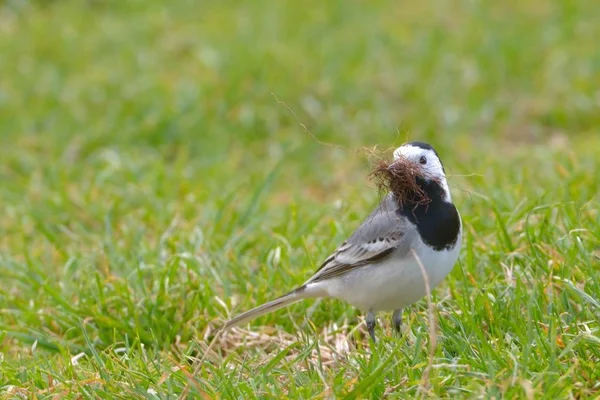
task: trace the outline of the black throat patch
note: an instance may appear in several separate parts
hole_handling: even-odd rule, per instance
[[[438,251],[452,248],[458,240],[460,228],[460,218],[457,210],[454,205],[443,200],[444,190],[439,183],[431,180],[425,180],[419,178],[417,182],[423,189],[431,200],[428,204],[420,204],[409,201],[405,202],[397,209],[397,213],[404,216],[414,223],[425,244]]]

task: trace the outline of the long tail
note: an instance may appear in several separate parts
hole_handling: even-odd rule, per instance
[[[235,326],[240,325],[260,316],[282,308],[306,298],[320,297],[305,287],[307,286],[302,286],[272,301],[266,303],[237,316],[225,323],[221,328],[222,332]]]

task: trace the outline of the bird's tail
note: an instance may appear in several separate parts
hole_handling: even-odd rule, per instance
[[[221,329],[224,331],[230,328],[240,325],[258,317],[282,308],[306,298],[319,297],[305,287],[304,285],[276,299],[266,303],[239,315],[230,320],[223,325]]]

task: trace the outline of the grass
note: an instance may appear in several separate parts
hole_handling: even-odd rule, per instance
[[[600,318],[599,109],[600,56],[598,50],[600,7],[593,2],[443,2],[435,0],[402,4],[385,0],[369,2],[196,2],[36,1],[0,1],[0,265],[0,395],[9,398],[176,398],[190,382],[190,396],[236,398],[401,398],[421,396],[461,398],[597,398],[600,394]],[[388,316],[381,314],[378,345],[369,346],[359,312],[336,300],[299,303],[227,334],[209,354],[193,377],[194,360],[204,353],[212,330],[232,314],[249,308],[301,284],[375,205],[379,195],[366,178],[372,157],[360,148],[397,146],[407,139],[429,140],[442,156],[465,227],[464,249],[450,277],[434,291],[437,345],[431,353],[427,302],[423,300],[406,312],[404,338],[392,336]],[[339,146],[320,145],[299,125],[301,121],[318,140]]]

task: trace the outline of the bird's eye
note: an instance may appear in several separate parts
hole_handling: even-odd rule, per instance
[[[421,156],[419,160],[420,164],[424,164],[423,165],[427,163],[427,158],[425,156]]]

